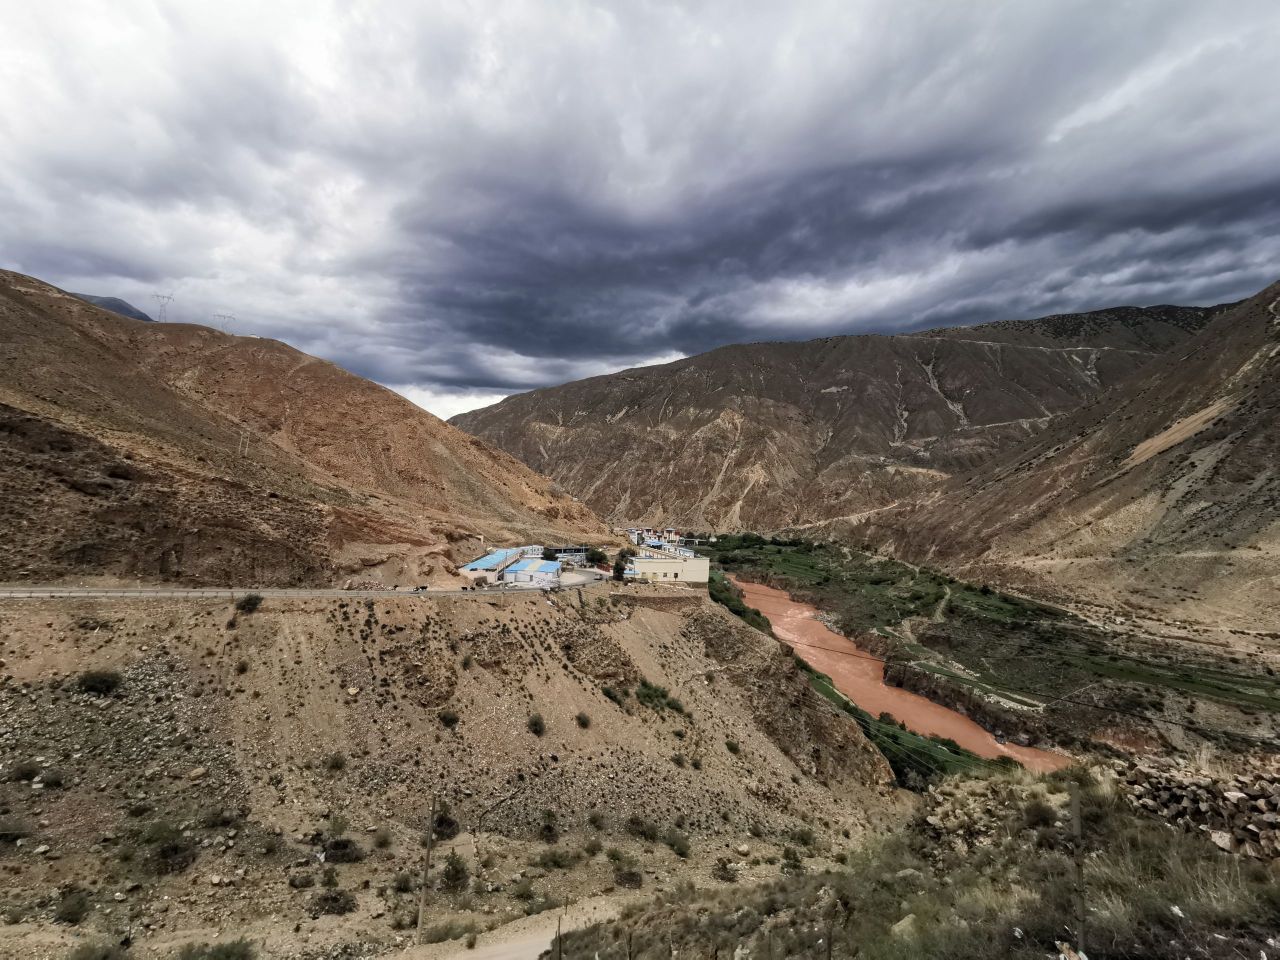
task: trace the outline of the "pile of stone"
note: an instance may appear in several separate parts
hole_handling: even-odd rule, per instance
[[[1135,808],[1185,829],[1205,832],[1216,845],[1225,850],[1260,859],[1280,859],[1280,773],[1263,771],[1243,773],[1227,777],[1213,777],[1198,771],[1172,765],[1141,763],[1129,765],[1119,771],[1126,787],[1126,796]]]

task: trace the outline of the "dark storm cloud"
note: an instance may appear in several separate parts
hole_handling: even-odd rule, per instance
[[[1210,302],[1248,295],[1280,274],[1280,102],[1270,96],[1280,23],[1274,4],[1173,2],[949,5],[903,2],[567,4],[383,5],[375,12],[336,3],[230,9],[137,1],[104,10],[89,2],[56,22],[15,7],[0,55],[0,261],[70,288],[147,302],[152,291],[175,292],[174,316],[196,320],[230,309],[243,331],[277,336],[394,387],[443,414],[510,392],[744,341],[911,329],[1139,302]]]

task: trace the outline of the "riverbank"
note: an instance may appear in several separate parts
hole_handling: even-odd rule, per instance
[[[884,662],[858,647],[852,640],[831,630],[820,619],[817,608],[793,599],[784,591],[758,583],[729,578],[743,593],[748,605],[758,610],[770,620],[775,635],[794,649],[814,669],[829,676],[835,688],[874,717],[886,712],[918,734],[950,738],[965,749],[988,760],[1007,756],[1033,771],[1048,772],[1070,765],[1073,759],[1050,751],[997,742],[993,735],[968,717],[915,693],[884,683]]]

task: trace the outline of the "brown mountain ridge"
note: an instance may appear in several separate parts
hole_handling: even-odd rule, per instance
[[[1225,307],[1131,307],[901,335],[842,336],[809,341],[736,345],[660,366],[635,369],[514,396],[490,407],[457,416],[451,422],[520,457],[528,465],[554,478],[607,519],[721,530],[807,528],[839,520],[852,521],[923,493],[1042,432],[1055,419],[1129,379],[1157,355],[1191,336]]]
[[[514,458],[452,427],[388,390],[274,340],[232,336],[199,325],[145,323],[110,313],[33,278],[0,271],[0,499],[6,504],[0,524],[0,581],[47,581],[65,577],[160,578],[194,583],[319,584],[355,577],[397,584],[448,581],[453,562],[480,548],[480,538],[534,542],[599,538],[606,532],[595,515]]]

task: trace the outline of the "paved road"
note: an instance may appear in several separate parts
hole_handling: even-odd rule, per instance
[[[308,598],[370,598],[458,596],[480,598],[537,592],[539,588],[512,587],[470,590],[452,589],[433,589],[417,591],[386,589],[285,588],[235,587],[186,588],[165,586],[107,587],[55,585],[0,586],[0,599],[63,598],[178,598],[233,599],[252,593],[267,597]],[[561,579],[564,589],[592,589],[608,582],[603,577],[581,572]]]

